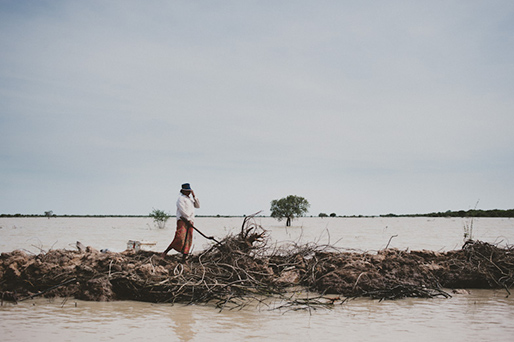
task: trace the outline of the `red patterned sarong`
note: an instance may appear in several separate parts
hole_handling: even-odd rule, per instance
[[[193,228],[191,225],[188,229],[186,226],[186,223],[181,220],[177,220],[177,227],[174,239],[171,244],[171,247],[177,251],[188,255],[192,244],[193,236]]]

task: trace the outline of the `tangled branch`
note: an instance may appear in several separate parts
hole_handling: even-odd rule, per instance
[[[52,250],[32,257],[21,251],[0,254],[0,292],[2,299],[14,301],[36,295],[70,297],[88,300],[135,300],[160,303],[210,303],[221,310],[241,308],[251,303],[268,306],[275,300],[274,308],[289,310],[311,310],[343,303],[349,298],[364,296],[381,300],[411,297],[431,298],[451,296],[442,289],[463,288],[503,288],[509,293],[514,283],[514,259],[512,247],[502,248],[482,242],[468,241],[461,250],[440,253],[428,251],[402,251],[395,249],[383,249],[376,254],[345,252],[328,245],[290,243],[280,246],[268,246],[267,231],[257,224],[253,215],[245,218],[240,231],[236,234],[227,236],[218,243],[192,257],[183,265],[178,255],[163,258],[153,252],[146,252],[101,253],[90,247],[76,251]]]

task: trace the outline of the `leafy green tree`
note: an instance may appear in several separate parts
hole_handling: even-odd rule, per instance
[[[51,211],[45,211],[45,217],[46,215],[49,220],[52,215],[53,215],[53,211],[49,210]]]
[[[319,215],[317,216],[324,218],[322,217],[327,217],[329,216],[325,213],[319,213]]]
[[[148,215],[153,218],[154,222],[159,229],[164,229],[167,221],[170,217],[171,216],[161,210],[155,209]]]
[[[290,226],[291,222],[294,218],[303,216],[307,212],[310,205],[306,199],[302,197],[293,195],[289,195],[287,197],[276,200],[271,200],[271,217],[277,218],[280,221],[285,218],[286,220],[286,226]]]

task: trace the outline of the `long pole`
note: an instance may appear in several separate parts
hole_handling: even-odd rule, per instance
[[[218,245],[219,244],[221,243],[212,236],[207,236],[204,234],[198,229],[193,225],[192,225],[190,221],[189,221],[183,217],[180,217],[181,220],[185,222],[187,226],[191,227],[196,231],[202,236],[207,239],[215,241]]]

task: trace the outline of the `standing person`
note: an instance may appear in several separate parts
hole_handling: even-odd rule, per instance
[[[177,209],[176,214],[177,222],[177,226],[174,239],[162,254],[163,258],[172,248],[183,254],[183,260],[184,262],[190,250],[193,238],[194,212],[196,208],[200,208],[200,202],[195,196],[194,192],[191,188],[189,183],[183,183],[180,191],[180,195],[176,203]]]

